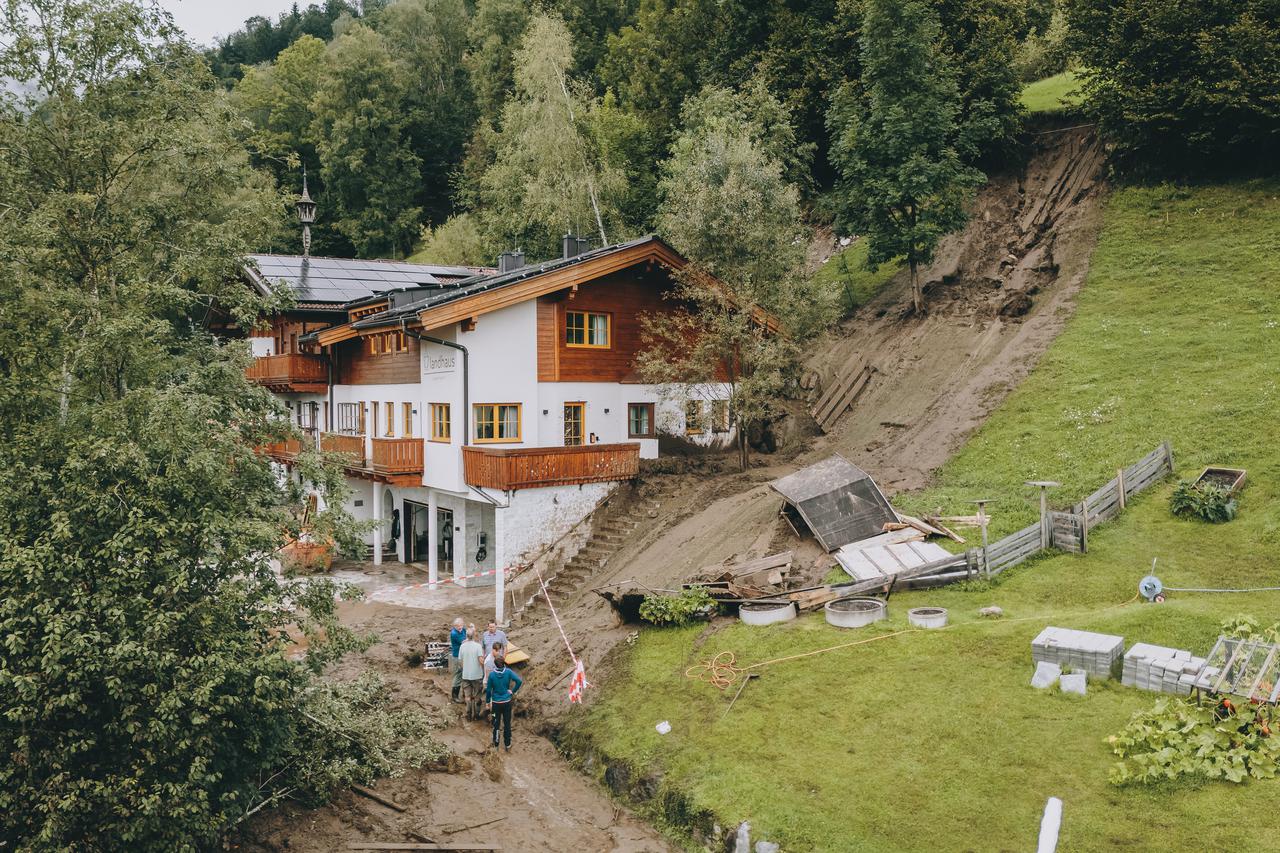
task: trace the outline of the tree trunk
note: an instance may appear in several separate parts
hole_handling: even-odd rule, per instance
[[[749,447],[747,439],[747,430],[746,426],[743,422],[739,421],[737,425],[737,440],[740,470],[744,472],[748,469],[749,459]]]
[[[923,313],[923,294],[919,279],[918,268],[918,262],[914,258],[909,260],[910,278],[914,313],[919,314]]]

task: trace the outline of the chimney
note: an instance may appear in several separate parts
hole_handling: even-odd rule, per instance
[[[584,253],[590,249],[590,243],[588,238],[580,237],[570,234],[565,234],[562,239],[562,255],[563,259],[569,259]]]
[[[524,253],[520,250],[500,253],[498,260],[498,273],[505,273],[510,272],[525,266]]]

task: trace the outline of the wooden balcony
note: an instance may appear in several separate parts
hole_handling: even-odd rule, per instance
[[[325,356],[299,353],[290,353],[255,358],[255,363],[245,370],[247,378],[278,393],[324,393],[328,387],[328,362]]]
[[[302,449],[302,441],[297,438],[287,438],[280,441],[270,443],[258,449],[262,452],[276,460],[286,462],[295,460]]]
[[[322,433],[320,440],[321,450],[343,454],[350,460],[344,463],[347,473],[352,476],[405,485],[420,485],[424,468],[424,440],[419,437],[389,438],[371,438],[371,456],[365,456],[365,436],[356,435]]]
[[[509,490],[625,480],[634,478],[639,473],[639,443],[620,443],[562,447],[504,449],[468,446],[463,448],[465,482],[473,486]]]
[[[422,474],[424,469],[424,440],[420,437],[406,437],[402,438],[372,438],[372,470],[378,474],[389,475]]]
[[[320,435],[320,449],[325,452],[346,454],[350,459],[347,466],[357,468],[365,468],[365,438],[361,435],[338,434],[325,432]]]

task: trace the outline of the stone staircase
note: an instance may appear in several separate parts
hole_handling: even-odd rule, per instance
[[[591,537],[579,551],[552,575],[544,572],[544,578],[548,592],[558,607],[582,590],[591,587],[591,579],[624,544],[628,536],[643,523],[650,523],[660,507],[660,501],[648,498],[633,497],[621,501],[615,506],[613,501],[598,511],[603,515],[596,520]],[[511,627],[515,627],[538,615],[548,612],[545,599],[535,580],[532,594],[510,619]]]

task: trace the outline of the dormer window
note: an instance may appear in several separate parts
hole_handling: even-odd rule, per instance
[[[579,311],[567,311],[566,316],[566,330],[565,337],[566,345],[570,347],[601,348],[608,348],[610,344],[611,321],[610,314]]]

